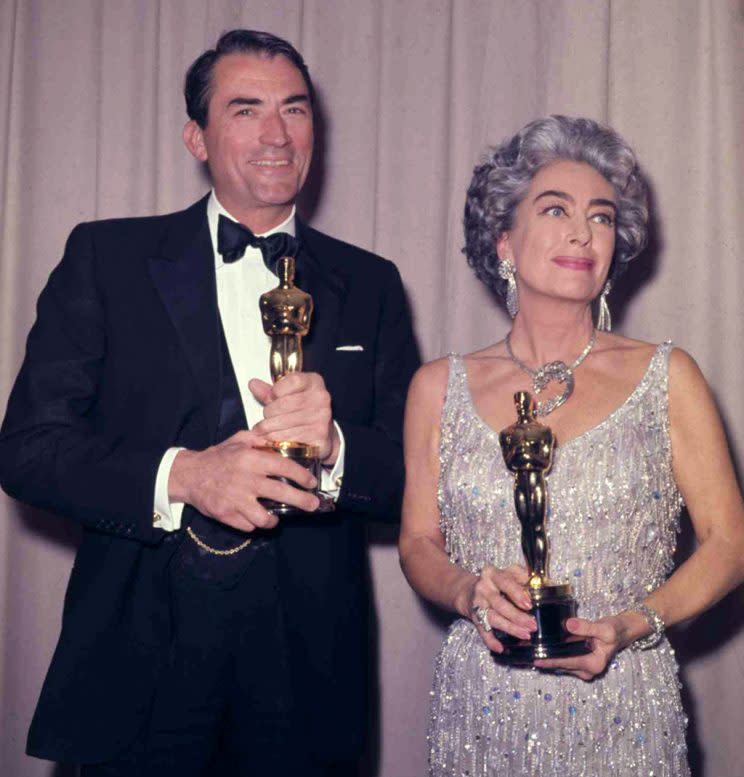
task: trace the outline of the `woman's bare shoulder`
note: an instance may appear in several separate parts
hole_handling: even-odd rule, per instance
[[[686,351],[681,348],[675,347],[671,350],[669,365],[669,392],[674,404],[683,406],[690,402],[694,403],[700,399],[702,395],[706,396],[710,394],[709,386],[696,360]]]
[[[449,372],[449,356],[444,356],[425,363],[420,366],[414,375],[413,381],[426,384],[437,383],[447,379]]]
[[[489,362],[495,359],[503,358],[505,351],[504,340],[490,345],[482,349],[463,355],[463,359],[468,363],[485,362]]]
[[[429,408],[443,404],[449,375],[449,357],[442,357],[421,365],[414,375],[409,388],[408,397],[408,404],[425,405]]]
[[[608,360],[606,366],[623,374],[642,375],[659,347],[658,343],[649,342],[616,334],[606,333],[600,333],[595,348],[596,355],[604,355]]]
[[[464,355],[463,358],[470,380],[478,381],[479,377],[484,376],[492,377],[500,371],[509,366],[510,362],[504,345],[504,341],[501,341],[484,348]]]
[[[655,353],[661,344],[612,334],[606,333],[601,335],[603,347],[608,351],[612,351],[629,359],[647,362]],[[674,345],[671,350],[669,370],[671,379],[678,375],[684,379],[698,380],[702,378],[702,374],[695,360],[688,352]]]
[[[617,374],[630,374],[642,376],[659,348],[659,344],[607,333],[602,333],[597,343],[610,360],[606,365],[606,369],[617,370]],[[673,346],[670,353],[668,371],[670,397],[673,401],[674,406],[684,408],[691,397],[699,397],[710,392],[704,377],[693,357],[683,349]]]
[[[652,354],[658,347],[658,343],[650,342],[621,335],[614,333],[602,332],[598,334],[596,349],[598,351],[604,350],[616,352],[639,357]]]

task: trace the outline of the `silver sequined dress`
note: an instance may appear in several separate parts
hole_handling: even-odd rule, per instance
[[[685,716],[680,702],[676,660],[667,640],[647,651],[622,650],[602,677],[588,683],[568,675],[557,675],[526,668],[509,668],[494,661],[470,620],[455,620],[436,661],[429,735],[431,777],[451,776],[544,777],[680,777],[689,775],[685,741]],[[671,343],[659,345],[641,381],[624,404],[594,428],[556,448],[553,467],[547,479],[549,494],[550,575],[554,579],[571,580],[581,615],[593,619],[625,609],[659,586],[671,570],[682,500],[672,475],[666,380]],[[500,567],[523,562],[519,522],[513,507],[513,477],[505,467],[496,431],[487,426],[474,409],[462,359],[452,355],[442,422],[439,493],[441,524],[450,561],[475,573],[487,563]]]

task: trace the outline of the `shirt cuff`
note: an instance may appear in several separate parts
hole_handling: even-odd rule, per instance
[[[184,448],[178,447],[167,449],[161,460],[156,477],[154,498],[153,521],[153,527],[170,532],[179,530],[181,526],[181,519],[184,506],[182,502],[170,502],[168,496],[168,483],[172,465],[176,455]]]
[[[339,436],[340,442],[338,456],[335,463],[331,469],[325,466],[321,467],[320,489],[322,493],[336,501],[339,496],[343,479],[345,454],[345,441],[343,433],[338,423],[334,420],[333,424]]]

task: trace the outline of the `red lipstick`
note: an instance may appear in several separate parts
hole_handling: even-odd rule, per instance
[[[594,260],[587,257],[557,256],[552,259],[552,261],[561,267],[568,269],[583,271],[588,271],[592,269],[594,265]]]

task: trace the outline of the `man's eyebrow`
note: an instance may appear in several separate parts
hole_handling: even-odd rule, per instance
[[[264,99],[253,97],[234,97],[228,102],[227,107],[238,106],[255,106],[264,104]],[[283,99],[281,104],[286,105],[302,103],[309,104],[309,98],[307,94],[301,93],[297,93],[289,96]]]
[[[259,98],[235,97],[228,102],[227,107],[242,105],[246,105],[251,106],[256,105],[260,105],[264,102]]]
[[[298,93],[285,98],[281,103],[285,105],[301,103],[309,104],[309,98],[307,94],[303,93]]]

